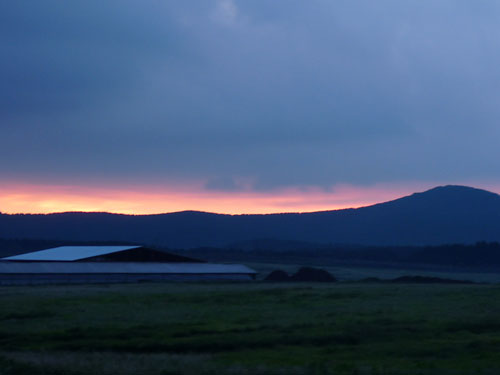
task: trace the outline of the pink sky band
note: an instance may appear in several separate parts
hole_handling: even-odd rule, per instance
[[[143,186],[130,188],[124,187],[95,186],[81,187],[66,185],[5,184],[0,185],[0,211],[4,213],[48,213],[74,211],[97,212],[108,212],[128,214],[152,214],[191,210],[231,214],[242,214],[321,211],[364,206],[394,199],[419,191],[434,187],[437,183],[416,183],[401,185],[377,185],[362,187],[357,186],[341,185],[328,189],[309,187],[278,189],[264,192],[252,190],[238,191],[214,191],[191,185],[168,187]],[[493,191],[499,191],[493,186],[483,186],[477,187],[488,188]]]

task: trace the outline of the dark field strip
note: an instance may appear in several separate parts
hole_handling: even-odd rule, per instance
[[[471,374],[500,374],[500,287],[495,285],[287,284],[249,283],[243,284],[163,284],[21,287],[0,288],[0,374],[239,374]]]

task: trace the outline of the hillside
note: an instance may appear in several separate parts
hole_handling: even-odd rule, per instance
[[[104,213],[64,213],[44,215],[16,215],[0,214],[0,238],[13,238],[52,239],[79,241],[122,241],[153,244],[175,248],[187,248],[203,246],[225,246],[229,244],[260,239],[269,239],[323,243],[373,245],[432,245],[448,243],[473,243],[477,241],[500,241],[500,196],[484,190],[461,186],[444,186],[391,201],[362,208],[295,214],[247,215],[225,215],[191,211],[154,215],[124,215]]]

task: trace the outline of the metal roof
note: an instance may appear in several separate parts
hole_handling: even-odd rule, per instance
[[[237,264],[184,263],[156,263],[134,262],[53,262],[12,262],[0,262],[0,274],[254,274],[257,272],[252,269],[243,265]]]
[[[128,250],[142,247],[140,246],[61,246],[63,247],[58,247],[24,254],[3,258],[0,260],[17,261],[75,261],[92,257]]]

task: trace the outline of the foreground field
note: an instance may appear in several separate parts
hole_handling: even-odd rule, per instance
[[[492,285],[463,285],[277,284],[251,283],[246,284],[157,284],[77,286],[14,287],[0,288],[0,374],[273,374],[495,374],[500,372],[500,287]]]

